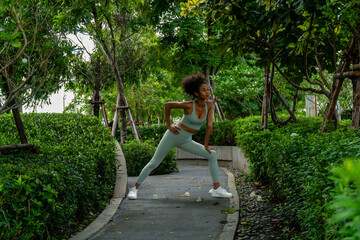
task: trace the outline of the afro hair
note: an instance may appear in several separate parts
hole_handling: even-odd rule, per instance
[[[190,95],[194,97],[196,97],[195,94],[195,92],[199,92],[199,89],[202,84],[207,84],[207,83],[206,79],[202,73],[199,72],[182,79],[182,86],[185,92]]]

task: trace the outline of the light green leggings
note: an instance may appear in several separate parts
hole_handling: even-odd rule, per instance
[[[140,174],[137,181],[138,184],[141,184],[150,173],[160,164],[167,154],[172,148],[177,147],[186,151],[203,157],[209,160],[209,164],[210,172],[213,182],[214,183],[219,182],[217,157],[217,153],[211,149],[211,155],[204,147],[204,146],[192,140],[192,135],[193,134],[181,129],[179,131],[180,133],[176,135],[171,131],[167,130],[160,142],[157,148],[155,153],[152,158],[149,162],[143,169]]]

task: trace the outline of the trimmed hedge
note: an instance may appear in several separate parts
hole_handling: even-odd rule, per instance
[[[153,125],[137,126],[137,128],[139,133],[142,141],[147,141],[149,140],[154,142],[157,146],[167,129],[166,125],[164,124],[151,124]],[[134,138],[131,127],[127,127],[128,141],[130,142],[134,140]],[[121,142],[120,135],[119,133],[118,136],[118,141]]]
[[[299,116],[300,124],[291,122],[282,128],[271,123],[266,131],[260,123],[260,116],[253,116],[243,119],[214,123],[214,128],[210,140],[210,145],[234,145],[234,143],[245,151],[250,164],[252,179],[269,185],[274,196],[279,197],[280,203],[277,209],[280,220],[285,223],[283,238],[291,239],[358,239],[360,226],[358,220],[360,216],[359,199],[360,194],[359,163],[351,163],[347,161],[343,167],[339,167],[346,158],[360,158],[360,132],[349,128],[351,121],[341,121],[342,128],[338,130],[319,135],[322,118]],[[149,129],[141,136],[159,141],[166,130],[164,125],[162,130],[153,132],[159,126],[143,127]],[[204,141],[205,125],[192,138],[201,143]]]
[[[209,145],[216,146],[235,146],[236,144],[235,138],[236,132],[234,129],[236,121],[225,120],[220,122],[214,122],[213,126],[213,130],[210,136]],[[143,141],[152,140],[156,146],[160,141],[167,129],[166,124],[154,124],[152,125],[138,126],[138,130]],[[204,124],[193,136],[193,140],[203,144],[205,136],[206,125]],[[134,140],[131,127],[128,127],[127,130],[128,136],[128,140],[130,141]]]
[[[0,239],[66,239],[73,233],[80,230],[79,225],[104,208],[113,194],[113,185],[115,181],[115,143],[108,130],[97,118],[73,114],[23,114],[22,117],[29,142],[41,147],[41,152],[37,154],[31,154],[25,152],[9,155],[0,155]],[[14,144],[19,143],[18,136],[12,115],[0,115],[0,145]]]
[[[291,123],[281,128],[271,125],[269,130],[264,130],[260,124],[260,117],[251,117],[237,120],[237,144],[245,150],[251,166],[251,177],[265,184],[269,184],[273,194],[283,200],[278,209],[282,221],[291,227],[283,235],[288,239],[332,239],[331,229],[326,227],[326,219],[331,218],[332,212],[325,207],[327,203],[333,199],[331,193],[335,183],[329,179],[331,169],[335,166],[342,163],[345,157],[360,157],[360,133],[345,127],[350,125],[349,121],[341,123],[345,126],[336,132],[325,133],[321,136],[318,134],[322,118],[300,117],[301,124]]]
[[[133,141],[129,143],[121,145],[126,161],[128,175],[133,176],[138,176],[143,168],[151,159],[155,152],[156,148],[153,141],[146,141],[142,143],[138,141]],[[175,157],[175,149],[172,149],[166,156],[159,166],[150,174],[165,174],[173,172],[178,170]]]

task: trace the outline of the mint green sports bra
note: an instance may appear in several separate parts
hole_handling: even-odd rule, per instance
[[[201,129],[200,128],[206,120],[207,119],[208,109],[206,101],[205,104],[206,110],[205,117],[201,119],[200,119],[196,116],[195,111],[195,101],[193,101],[193,110],[191,114],[187,114],[187,115],[184,114],[181,120],[181,123],[185,125],[187,127],[197,130]]]

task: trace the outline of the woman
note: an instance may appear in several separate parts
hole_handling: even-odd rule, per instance
[[[227,192],[224,188],[220,187],[218,172],[217,153],[208,146],[209,139],[213,126],[213,102],[208,100],[209,96],[209,92],[206,80],[201,73],[198,73],[182,79],[182,85],[185,92],[196,98],[194,101],[180,102],[169,102],[165,104],[165,114],[167,127],[168,129],[161,140],[153,157],[147,165],[142,170],[135,185],[130,191],[128,197],[133,200],[137,199],[137,191],[140,185],[151,172],[157,167],[172,148],[176,147],[203,157],[207,158],[209,162],[210,171],[213,182],[213,187],[209,192],[214,197],[223,197],[228,198],[233,197],[231,193]],[[206,120],[206,124],[205,142],[204,146],[192,140],[192,135],[197,132]],[[184,109],[184,115],[182,119],[178,124],[170,125],[170,113],[173,108]]]

